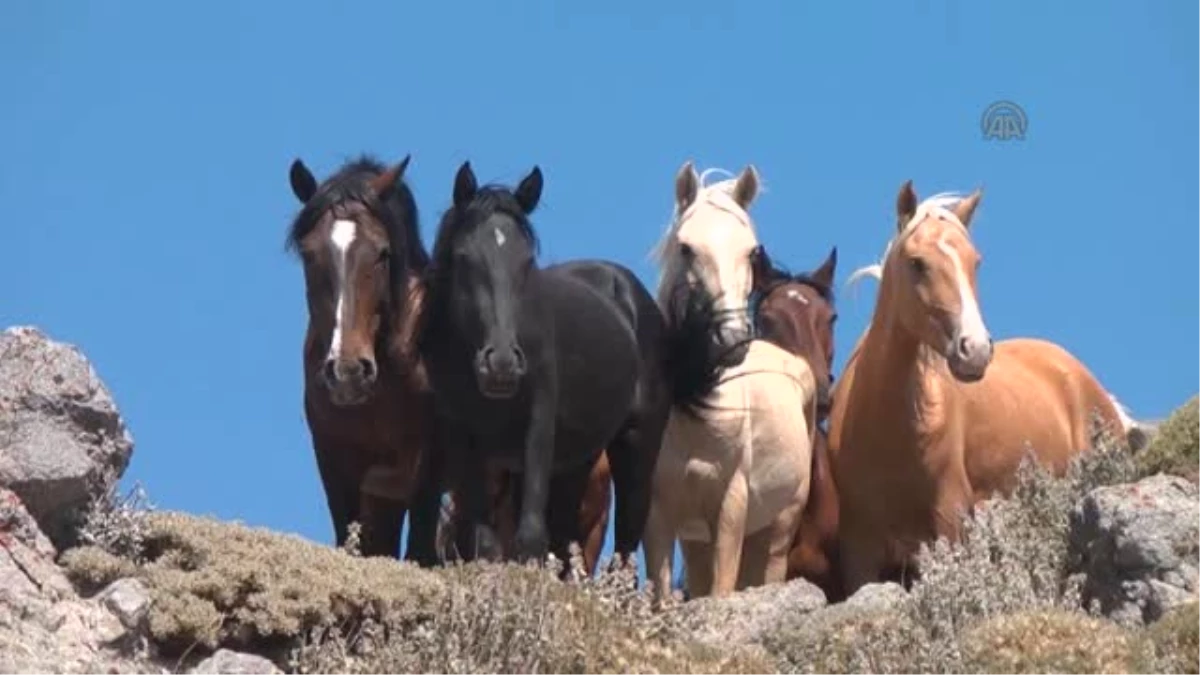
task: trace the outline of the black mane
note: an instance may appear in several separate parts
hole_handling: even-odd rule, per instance
[[[493,184],[480,187],[466,207],[462,208],[453,205],[445,211],[440,222],[433,249],[432,257],[435,267],[445,267],[449,261],[445,259],[450,253],[450,245],[464,234],[467,229],[478,222],[464,217],[469,210],[479,210],[489,213],[501,213],[511,218],[516,224],[521,235],[526,238],[535,254],[540,250],[540,242],[529,218],[509,187],[501,185]]]
[[[382,201],[377,198],[367,181],[385,172],[387,167],[371,156],[363,155],[358,158],[347,161],[340,169],[324,181],[313,196],[300,210],[289,229],[286,248],[293,251],[298,249],[300,241],[312,231],[327,210],[339,204],[352,201],[361,202],[384,226],[393,251],[402,251],[407,269],[420,271],[427,267],[429,258],[420,238],[418,209],[412,191],[402,177]],[[397,264],[392,271],[402,276],[406,271]]]
[[[835,304],[834,292],[831,286],[815,278],[808,272],[792,273],[770,261],[767,266],[762,282],[760,286],[761,290],[759,296],[760,301],[783,284],[796,283],[810,287],[817,292],[819,296],[831,305]]]
[[[668,327],[665,351],[668,371],[671,377],[674,404],[694,416],[702,409],[713,409],[708,397],[721,382],[725,370],[736,365],[740,358],[735,357],[739,349],[749,343],[749,339],[731,346],[717,346],[712,338],[717,332],[721,314],[716,308],[714,296],[701,286],[692,286],[682,281],[671,294],[665,313]]]

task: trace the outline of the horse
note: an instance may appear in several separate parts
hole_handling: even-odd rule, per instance
[[[827,431],[825,427],[830,405],[830,390],[833,384],[834,328],[837,318],[833,290],[838,250],[834,247],[824,262],[812,272],[792,274],[767,262],[765,277],[755,283],[758,299],[754,313],[758,336],[802,357],[812,367],[818,386],[818,403],[815,420],[808,420],[815,427],[809,495],[788,558],[787,579],[804,578],[821,588],[829,602],[837,602],[845,598],[842,588],[838,555],[838,497],[830,466]]]
[[[981,257],[971,238],[971,222],[983,195],[980,188],[965,196],[947,193],[919,200],[910,180],[901,185],[896,202],[896,231],[879,263],[853,273],[850,282],[867,275],[880,279],[880,286],[872,317],[833,394],[829,441],[839,500],[841,562],[846,593],[910,565],[921,544],[943,537],[952,543],[960,541],[963,517],[980,501],[996,494],[1012,494],[1019,465],[1030,447],[1038,463],[1061,476],[1074,456],[1095,445],[1094,433],[1123,441],[1134,424],[1116,400],[1080,361],[1060,345],[1038,338],[1013,338],[994,343],[983,316],[978,291],[978,273]]]
[[[648,575],[660,600],[670,587],[672,553],[676,537],[681,541],[689,597],[725,596],[737,589],[785,580],[787,552],[808,495],[811,442],[809,419],[795,411],[816,405],[816,380],[808,362],[771,343],[753,339],[748,304],[756,269],[764,257],[747,210],[758,193],[758,172],[750,165],[737,177],[705,187],[690,160],[676,174],[674,218],[657,250],[662,269],[657,298],[669,323],[673,404],[654,478],[653,498],[644,541]]]
[[[521,475],[520,508],[511,548],[503,557],[520,561],[542,559],[548,551],[565,560],[569,543],[583,540],[578,514],[590,473],[604,450],[612,475],[615,509],[614,548],[618,560],[632,557],[641,541],[650,499],[650,482],[671,403],[669,379],[664,367],[665,321],[648,290],[627,267],[609,261],[579,260],[541,267],[537,262],[538,238],[530,218],[540,200],[544,176],[537,166],[513,188],[498,184],[479,186],[469,160],[455,174],[452,205],[444,212],[436,237],[427,282],[427,304],[417,342],[434,395],[439,436],[450,454],[443,463],[467,526],[456,532],[457,546],[464,560],[501,557],[494,530],[488,525],[486,473],[495,466]]]
[[[302,205],[289,230],[286,246],[302,259],[309,319],[303,348],[304,410],[338,547],[346,544],[352,521],[362,524],[361,547],[365,555],[399,557],[401,527],[429,440],[431,403],[415,353],[412,297],[429,258],[420,240],[417,207],[403,176],[412,155],[389,167],[366,155],[347,162],[320,184],[300,158],[293,161],[288,175],[292,192]],[[388,467],[396,481],[387,495],[369,488],[369,471],[374,467]],[[414,523],[413,533],[424,532],[420,523]]]
[[[595,575],[609,520],[609,509],[611,505],[611,472],[606,453],[602,452],[591,470],[579,508],[579,530],[584,537],[580,544],[584,570],[588,576]],[[498,469],[488,476],[489,518],[488,525],[495,530],[502,550],[511,548],[516,526],[516,514],[519,510],[519,475]],[[441,514],[438,548],[444,560],[459,559],[455,545],[456,531],[462,520],[451,496]]]

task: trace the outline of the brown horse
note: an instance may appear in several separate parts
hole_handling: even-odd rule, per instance
[[[1029,447],[1041,464],[1061,475],[1073,456],[1094,446],[1097,430],[1125,440],[1132,423],[1088,369],[1060,346],[1040,339],[1013,338],[994,345],[981,313],[977,290],[977,270],[981,257],[972,242],[969,228],[982,194],[978,190],[964,198],[938,195],[919,203],[911,182],[904,183],[897,198],[897,230],[880,265],[866,269],[881,281],[871,322],[833,394],[829,440],[839,499],[841,561],[847,594],[879,578],[883,571],[907,566],[920,544],[943,536],[953,543],[959,540],[963,517],[982,499],[1012,491],[1018,466]],[[1102,422],[1098,430],[1092,423],[1094,413]]]
[[[844,600],[838,555],[838,496],[830,466],[827,432],[824,425],[829,413],[829,390],[833,383],[834,327],[837,317],[832,289],[836,271],[837,251],[835,246],[824,263],[810,273],[791,274],[770,264],[765,257],[762,266],[756,272],[756,285],[760,298],[755,316],[760,337],[804,358],[811,366],[819,385],[816,419],[809,422],[816,425],[813,447],[810,492],[788,558],[787,579],[804,578],[821,588],[830,602]]]
[[[288,243],[303,261],[309,319],[303,351],[305,412],[338,546],[345,544],[351,521],[362,524],[362,552],[367,555],[399,556],[401,525],[414,487],[429,429],[430,403],[412,347],[411,296],[419,287],[416,280],[429,259],[419,237],[417,208],[403,177],[409,158],[389,168],[367,157],[349,162],[320,185],[300,160],[294,162],[289,173],[292,190],[303,206],[290,228]],[[386,494],[362,488],[372,466],[388,467],[393,481]],[[413,533],[429,530],[416,525]]]
[[[597,567],[608,524],[611,501],[611,472],[606,452],[601,452],[592,467],[581,501],[578,515],[580,532],[584,533],[584,540],[579,543],[588,576],[593,575]],[[503,553],[511,550],[519,512],[520,482],[517,474],[495,467],[490,473],[488,481],[490,505],[488,510],[490,517],[489,525],[495,530]],[[455,508],[455,501],[452,493],[442,512],[438,536],[438,548],[444,560],[458,559],[454,544],[457,529],[461,520]]]

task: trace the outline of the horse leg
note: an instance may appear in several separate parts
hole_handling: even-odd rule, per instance
[[[653,584],[655,600],[660,600],[669,594],[672,580],[672,558],[675,541],[674,530],[660,504],[652,503],[644,530],[644,550],[646,562],[646,580]]]
[[[535,384],[529,425],[525,441],[520,513],[513,547],[518,562],[544,558],[549,544],[546,515],[555,456],[555,448],[558,388],[556,373],[549,372]]]
[[[845,597],[849,598],[863,585],[880,581],[880,576],[886,565],[886,541],[881,537],[875,536],[868,530],[854,527],[843,517],[842,530],[839,534],[839,553]]]
[[[680,547],[685,569],[685,588],[689,598],[705,597],[713,593],[712,561],[714,553],[713,543],[701,541],[690,541],[680,540]]]
[[[721,504],[715,534],[715,554],[712,561],[713,589],[712,595],[718,597],[726,596],[734,591],[739,571],[744,541],[747,510],[748,488],[745,475],[740,471],[736,471],[730,480]]]
[[[736,585],[737,591],[764,585],[766,581],[772,540],[774,533],[772,527],[767,527],[744,537]]]
[[[591,471],[579,514],[579,526],[585,537],[582,547],[585,564],[588,576],[594,575],[606,533],[611,503],[611,474],[606,451],[600,454]]]
[[[584,493],[587,488],[595,459],[578,466],[561,472],[552,479],[549,492],[547,515],[550,550],[564,564],[563,573],[564,577],[569,575],[571,562],[569,550],[572,543],[582,547],[586,534],[580,526],[580,514]]]
[[[362,528],[360,551],[364,557],[400,557],[400,544],[403,521],[406,511],[406,505],[402,501],[365,494],[360,494],[360,517]]]
[[[661,389],[653,383],[643,381],[638,384],[632,413],[624,427],[610,443],[607,450],[614,488],[615,509],[614,552],[625,559],[634,556],[642,539],[650,511],[655,468],[660,451],[670,409],[650,399],[654,396],[647,389]]]
[[[786,581],[788,564],[788,555],[794,542],[797,530],[803,514],[804,501],[799,500],[783,510],[776,518],[767,529],[768,537],[763,584],[771,584]]]
[[[350,523],[358,517],[358,486],[348,484],[338,467],[336,458],[350,450],[321,436],[313,434],[313,443],[319,474],[323,487],[335,535],[335,546],[342,547],[347,540]]]
[[[438,563],[438,527],[441,519],[443,482],[442,471],[443,456],[439,449],[427,446],[418,471],[418,479],[409,514],[409,524],[408,543],[404,559],[415,562],[422,567],[432,567]]]
[[[466,563],[478,557],[493,561],[497,560],[500,549],[493,530],[488,522],[488,507],[487,464],[481,459],[472,438],[467,444],[466,460],[460,464],[455,493],[456,521],[455,526],[456,544],[460,558]]]

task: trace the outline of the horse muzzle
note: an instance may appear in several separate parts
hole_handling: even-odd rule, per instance
[[[513,398],[520,389],[521,382],[527,371],[525,355],[518,345],[500,346],[487,345],[476,354],[476,376],[480,393],[486,398],[500,400]]]
[[[365,358],[354,359],[332,358],[326,361],[319,375],[329,394],[331,402],[340,407],[359,405],[366,402],[371,396],[378,374],[374,360]]]

